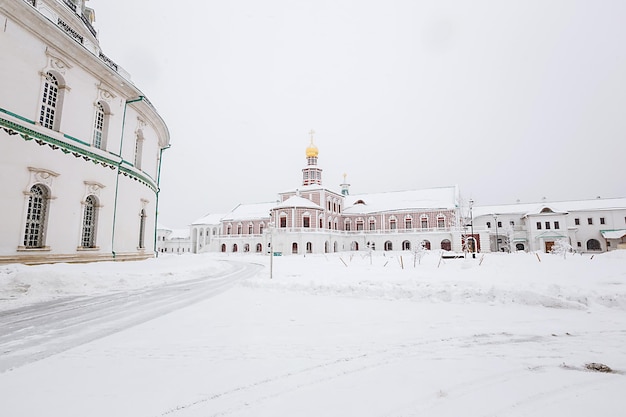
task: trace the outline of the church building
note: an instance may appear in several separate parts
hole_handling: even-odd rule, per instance
[[[311,142],[305,153],[306,164],[301,173],[301,186],[279,193],[277,201],[253,204],[241,204],[225,215],[209,215],[195,221],[191,227],[192,252],[272,252],[276,254],[307,254],[367,250],[414,250],[419,247],[448,251],[461,252],[467,241],[480,251],[481,245],[489,247],[489,233],[485,231],[472,235],[462,214],[458,187],[454,186],[418,190],[351,195],[345,177],[339,193],[323,185],[322,176],[323,170],[318,164],[319,149],[314,145],[311,131]]]
[[[144,259],[155,255],[155,234],[162,152],[169,147],[170,138],[167,126],[155,108],[131,79],[130,75],[100,48],[98,33],[94,28],[95,12],[85,5],[86,0],[11,0],[0,2],[0,109],[0,189],[3,215],[0,219],[0,262],[36,263]]]

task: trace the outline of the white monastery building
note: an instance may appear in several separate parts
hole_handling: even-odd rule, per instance
[[[444,255],[462,252],[523,251],[549,251],[557,240],[565,239],[578,252],[598,252],[616,249],[626,249],[626,198],[563,202],[474,207],[472,201],[462,204],[458,188],[454,186],[419,190],[350,195],[345,176],[339,193],[322,185],[322,170],[318,165],[318,150],[311,137],[311,144],[306,150],[306,165],[302,170],[301,186],[278,194],[278,201],[253,204],[240,204],[228,214],[210,214],[193,222],[191,226],[191,251],[195,253],[204,252],[298,254],[372,250],[415,250],[421,247],[430,250],[441,250]]]
[[[143,259],[155,255],[155,235],[162,150],[169,148],[169,132],[160,115],[130,79],[129,75],[100,49],[97,32],[93,27],[94,11],[85,6],[85,0],[10,0],[0,2],[0,170],[3,215],[0,220],[0,262],[39,262]]]

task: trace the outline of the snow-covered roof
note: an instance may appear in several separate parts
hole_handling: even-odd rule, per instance
[[[168,237],[169,240],[176,239],[189,239],[190,237],[190,233],[188,228],[184,229],[172,229],[171,233]]]
[[[612,199],[597,199],[573,201],[546,202],[536,203],[528,203],[504,205],[484,206],[473,206],[473,216],[478,217],[486,215],[501,214],[517,214],[521,216],[539,214],[544,208],[548,208],[552,210],[556,213],[563,213],[579,211],[620,209],[626,209],[626,198],[616,198]]]
[[[322,210],[322,207],[311,201],[307,199],[300,196],[292,196],[283,202],[275,206],[274,209],[289,208],[297,207],[300,208],[306,208],[317,209]]]
[[[605,239],[620,239],[625,236],[626,236],[626,229],[617,229],[615,230],[602,230],[600,231],[602,235]]]
[[[221,213],[217,214],[214,213],[210,213],[192,222],[192,225],[218,225],[225,214]]]
[[[285,191],[279,193],[279,195],[294,193],[298,194],[300,192],[306,192],[317,191],[322,190],[331,193],[339,195],[341,195],[342,194],[338,192],[318,184],[312,184],[310,185],[305,185]]]
[[[456,209],[458,201],[458,194],[456,186],[445,187],[417,190],[376,193],[369,194],[351,195],[346,196],[344,213],[349,214],[362,214],[380,212],[401,210],[422,209]]]
[[[275,207],[276,202],[265,202],[263,203],[241,204],[236,207],[229,213],[222,217],[221,221],[234,221],[258,219],[269,219],[271,209]]]

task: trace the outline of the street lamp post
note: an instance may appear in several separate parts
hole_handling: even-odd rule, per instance
[[[476,243],[474,235],[473,220],[473,203],[474,203],[473,199],[470,199],[469,202],[470,213],[471,221],[470,225],[471,227],[471,237],[472,247],[471,245],[472,253],[472,257],[475,258],[476,256],[475,251],[476,253]]]
[[[494,220],[496,233],[496,237],[495,241],[496,245],[496,252],[499,252],[499,245],[498,238],[499,240],[498,231],[498,224],[497,217],[498,216],[494,215]]]

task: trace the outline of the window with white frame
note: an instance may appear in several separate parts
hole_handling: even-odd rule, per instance
[[[105,119],[106,115],[104,107],[102,103],[98,102],[96,105],[94,126],[93,137],[93,146],[99,149],[104,149],[104,135]]]
[[[445,228],[445,217],[441,215],[440,214],[437,218],[437,227],[440,228]]]
[[[44,243],[45,228],[47,220],[49,193],[48,188],[41,184],[37,184],[31,187],[28,202],[28,206],[24,239],[24,246],[27,248],[44,248]]]
[[[58,105],[60,96],[59,83],[56,77],[50,72],[48,72],[45,79],[39,123],[44,127],[51,129],[55,129],[55,120],[57,113],[57,105]]]
[[[405,229],[412,229],[412,218],[411,216],[407,216],[405,219]]]
[[[420,219],[421,224],[421,228],[426,229],[428,228],[428,218],[426,216],[422,216]]]
[[[139,169],[141,169],[142,156],[143,150],[143,144],[144,140],[143,136],[140,132],[136,137],[135,148],[134,162],[134,166]]]
[[[96,236],[97,214],[97,200],[95,196],[89,195],[85,200],[83,211],[83,217],[81,241],[81,247],[86,248],[96,248]]]
[[[147,215],[146,214],[145,209],[142,209],[140,213],[140,217],[139,238],[139,243],[138,247],[141,249],[145,249],[145,237],[146,219]]]

